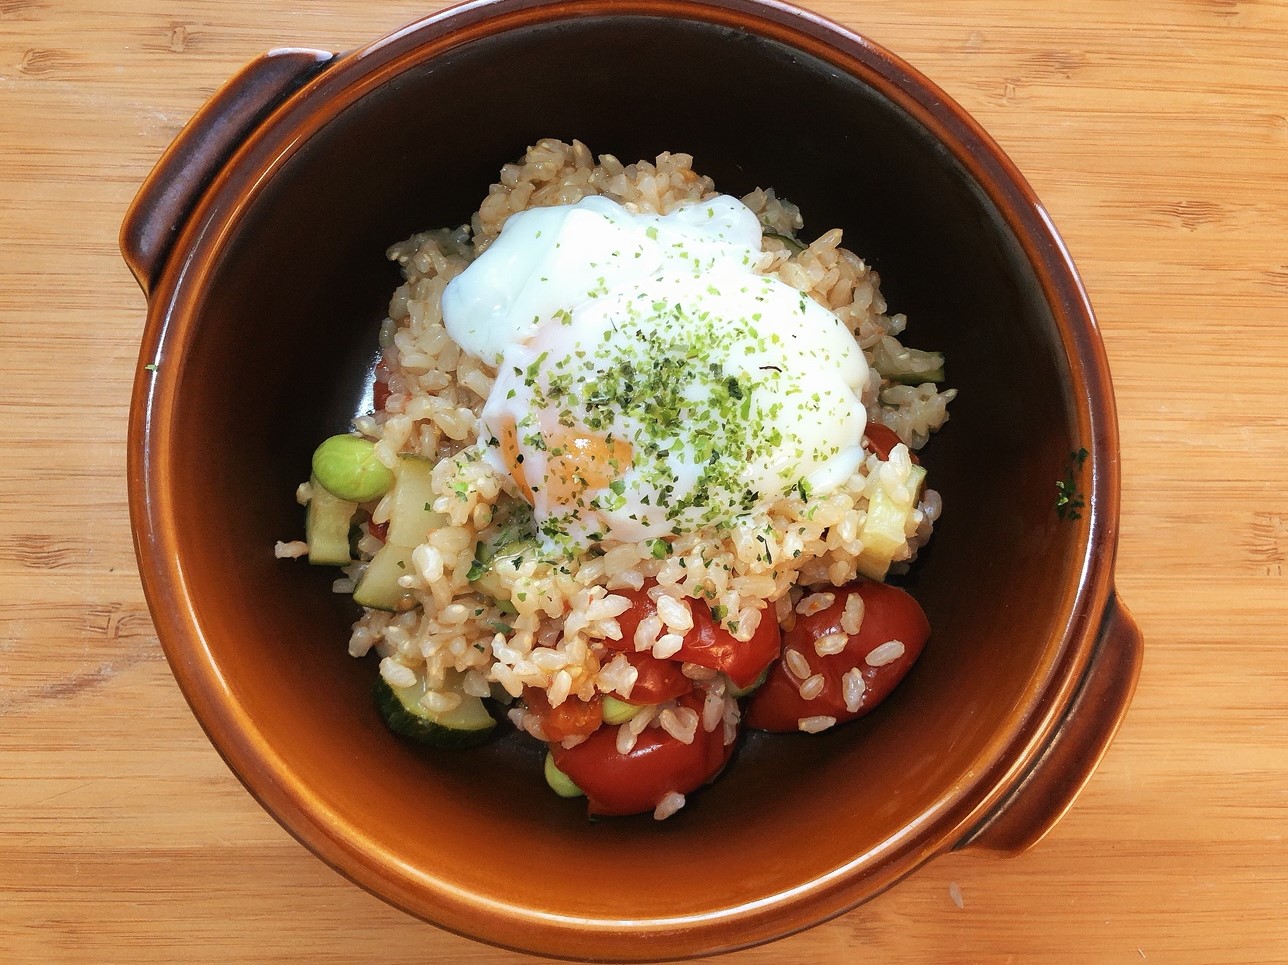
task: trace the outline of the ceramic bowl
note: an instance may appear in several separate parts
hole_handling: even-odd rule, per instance
[[[1051,221],[1017,170],[964,110],[899,58],[833,23],[780,3],[748,0],[499,0],[450,8],[349,54],[285,48],[260,57],[232,79],[190,122],[145,183],[122,228],[123,253],[147,294],[148,314],[130,416],[129,485],[138,562],[156,626],[177,681],[216,748],[254,796],[299,840],[348,878],[411,914],[486,942],[557,956],[641,960],[708,954],[770,940],[854,908],[937,855],[957,849],[1018,854],[1042,836],[1070,804],[1106,748],[1129,702],[1141,655],[1141,637],[1115,597],[1113,575],[1119,505],[1117,428],[1107,363],[1085,293]],[[886,704],[861,722],[815,737],[748,737],[727,773],[674,818],[588,821],[580,804],[552,796],[542,782],[540,749],[513,736],[468,753],[423,753],[388,734],[372,709],[373,663],[346,655],[351,603],[329,591],[332,573],[273,559],[273,541],[298,537],[302,515],[292,496],[318,439],[345,429],[365,393],[378,326],[398,277],[382,252],[417,229],[466,221],[502,165],[541,137],[575,138],[627,161],[683,150],[729,194],[769,185],[799,204],[813,230],[843,226],[848,245],[879,269],[890,305],[911,317],[916,344],[945,349],[957,397],[949,424],[923,453],[946,514],[909,580],[935,627],[922,660]],[[1057,512],[1059,495],[1078,493],[1081,512]]]

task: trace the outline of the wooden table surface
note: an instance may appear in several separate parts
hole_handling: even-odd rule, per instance
[[[797,937],[718,959],[745,965],[791,962],[1288,962],[1288,146],[1288,4],[1267,0],[814,0],[813,7],[902,54],[972,112],[1027,174],[1065,236],[1096,306],[1116,382],[1123,449],[1123,510],[1117,586],[1146,636],[1146,659],[1136,699],[1115,744],[1076,806],[1045,841],[1018,859],[944,856],[866,906]],[[186,119],[241,64],[274,45],[351,49],[442,5],[421,0],[189,0],[181,5],[129,0],[0,0],[0,680],[0,962],[531,962],[443,932],[396,911],[345,881],[300,847],[249,797],[208,744],[172,680],[144,604],[131,546],[124,473],[128,399],[145,302],[117,253],[117,228],[136,187]]]

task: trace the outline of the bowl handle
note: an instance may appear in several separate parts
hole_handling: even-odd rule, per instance
[[[1143,654],[1143,639],[1138,627],[1113,592],[1108,601],[1095,650],[1080,689],[1042,754],[1010,794],[957,844],[956,850],[970,850],[1005,856],[1022,853],[1043,838],[1071,806],[1103,756],[1125,714],[1139,675]]]
[[[336,56],[330,52],[299,48],[281,48],[262,54],[226,82],[184,127],[145,180],[127,212],[120,234],[120,246],[125,260],[146,295],[160,276],[174,240],[199,199],[222,165],[266,115]]]

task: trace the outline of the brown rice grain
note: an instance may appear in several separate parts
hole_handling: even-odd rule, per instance
[[[784,663],[790,673],[800,680],[804,680],[811,676],[811,669],[807,660],[798,650],[790,648],[783,653]]]
[[[881,667],[893,662],[903,656],[905,652],[905,645],[900,640],[891,640],[877,646],[866,655],[865,662],[872,667]]]
[[[797,605],[795,609],[798,614],[805,616],[810,616],[830,607],[835,602],[835,594],[828,592],[817,592],[804,597]]]
[[[823,635],[814,641],[814,648],[817,655],[822,656],[834,655],[844,651],[849,642],[849,634],[842,632]]]
[[[807,717],[798,719],[798,729],[803,732],[810,733],[817,733],[827,729],[835,725],[837,721],[835,717],[822,715]]]
[[[812,700],[818,697],[821,693],[825,685],[825,678],[821,675],[815,674],[802,682],[798,689],[800,697],[804,700]]]
[[[656,806],[653,814],[654,820],[663,820],[671,816],[684,807],[687,798],[681,793],[672,791],[665,794]]]
[[[866,690],[866,684],[860,668],[856,667],[846,672],[842,679],[842,687],[843,697],[846,709],[850,713],[857,713],[861,706]]]

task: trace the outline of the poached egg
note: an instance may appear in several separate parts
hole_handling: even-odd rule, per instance
[[[480,416],[483,458],[531,504],[543,542],[578,548],[606,538],[633,542],[729,525],[788,496],[828,492],[850,477],[862,461],[866,412],[861,399],[869,368],[852,334],[832,312],[777,278],[756,272],[763,234],[756,215],[737,199],[724,195],[682,206],[665,215],[637,213],[598,195],[571,205],[530,209],[511,216],[493,244],[447,286],[443,298],[444,325],[462,350],[496,368],[497,376]]]

